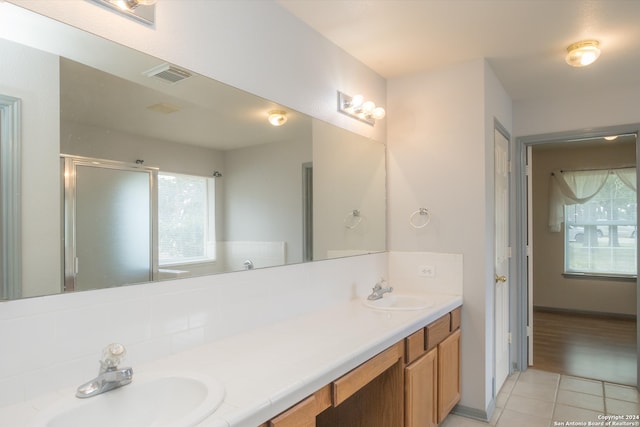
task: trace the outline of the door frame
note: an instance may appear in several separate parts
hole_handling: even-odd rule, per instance
[[[22,278],[21,211],[21,172],[21,99],[0,94],[0,207],[2,214],[0,225],[0,299],[16,299],[22,297]]]
[[[514,271],[512,277],[517,285],[512,288],[512,311],[514,315],[514,356],[512,360],[518,370],[523,371],[528,368],[528,351],[527,338],[528,314],[528,275],[527,266],[528,224],[527,217],[528,213],[527,180],[527,148],[536,145],[588,138],[601,137],[613,134],[634,133],[640,137],[640,123],[632,124],[584,129],[518,137],[515,140],[513,183],[513,197],[512,205],[515,216],[515,256]],[[640,164],[640,145],[636,139],[636,165]],[[637,385],[640,389],[640,357],[637,361]],[[637,292],[637,313],[640,313],[640,292]],[[637,344],[640,353],[640,330],[639,328]],[[636,277],[636,288],[640,283]],[[637,214],[640,213],[640,208],[637,207]]]

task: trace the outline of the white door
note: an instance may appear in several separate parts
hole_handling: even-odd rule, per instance
[[[508,274],[510,251],[509,242],[509,139],[497,129],[494,129],[494,144],[495,160],[494,173],[495,177],[494,192],[495,214],[495,327],[495,392],[498,393],[509,373],[510,350],[509,317],[509,287]]]

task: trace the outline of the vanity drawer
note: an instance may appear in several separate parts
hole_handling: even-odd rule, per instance
[[[451,327],[450,329],[452,333],[454,331],[461,327],[461,307],[458,307],[451,312]]]
[[[426,350],[428,351],[435,347],[447,337],[450,333],[451,321],[451,317],[449,312],[441,317],[437,320],[433,322],[426,327]]]
[[[421,356],[425,351],[425,330],[426,329],[422,328],[405,339],[405,361],[408,365]]]
[[[267,423],[261,425],[260,427],[310,427],[315,426],[316,416],[323,411],[331,406],[331,393],[330,386],[328,385],[276,417]]]
[[[392,366],[404,357],[402,341],[401,341],[359,366],[337,380],[333,382],[333,402],[334,406],[338,406],[352,395]]]

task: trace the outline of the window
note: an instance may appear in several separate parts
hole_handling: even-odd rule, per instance
[[[214,178],[167,173],[163,172],[158,174],[158,226],[159,248],[159,264],[165,266],[171,264],[179,264],[211,261],[215,260],[215,220],[214,216],[215,206]]]
[[[577,273],[612,276],[633,276],[637,275],[636,254],[637,225],[636,216],[636,191],[629,187],[624,176],[612,171],[604,175],[602,187],[586,203],[565,205],[565,272],[569,274]],[[635,182],[635,169],[632,177]]]

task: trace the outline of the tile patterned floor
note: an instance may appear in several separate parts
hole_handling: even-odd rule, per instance
[[[601,421],[605,427],[607,422],[603,415],[639,416],[640,412],[640,394],[636,388],[599,381],[546,372],[533,369],[529,369],[522,373],[516,373],[508,378],[497,397],[495,411],[489,424],[498,427],[555,427],[575,425],[595,425]],[[487,423],[470,419],[455,415],[449,415],[440,427],[474,427],[487,426]],[[617,422],[629,422],[616,425],[640,426],[640,419],[621,419]]]

